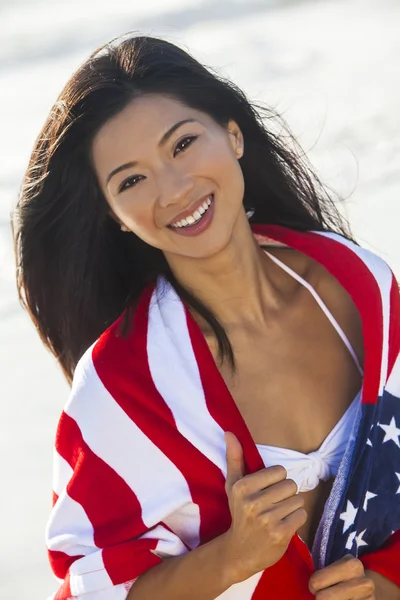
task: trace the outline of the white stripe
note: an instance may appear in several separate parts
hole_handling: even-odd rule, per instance
[[[358,246],[352,242],[335,233],[325,232],[314,232],[322,236],[330,238],[346,246],[358,256],[364,263],[376,281],[380,292],[382,305],[383,347],[380,375],[379,396],[383,393],[387,376],[388,364],[389,325],[390,321],[390,295],[392,283],[392,274],[390,269],[383,259],[366,249]],[[379,323],[375,324],[378,328]]]
[[[70,568],[70,582],[71,592],[73,596],[77,596],[91,592],[98,592],[107,589],[114,588],[113,583],[105,568],[102,556],[102,550],[98,550],[86,556],[75,561]]]
[[[54,447],[53,454],[53,491],[59,496],[62,494],[73,475],[73,470],[68,463],[58,452]]]
[[[159,539],[156,548],[152,551],[158,556],[162,558],[167,557],[178,556],[187,553],[187,549],[178,536],[161,525],[159,525],[141,536],[140,539]]]
[[[199,535],[200,513],[198,505],[193,504],[186,504],[170,515],[162,520],[164,522],[191,550],[197,547],[199,543]]]
[[[215,600],[251,600],[253,594],[263,574],[263,571],[254,575],[248,579],[240,583],[234,585],[229,588],[222,594],[218,596]]]
[[[399,354],[394,365],[386,386],[386,390],[395,397],[400,398],[400,354]]]
[[[54,506],[47,524],[45,536],[48,549],[52,551],[58,551],[63,552],[70,556],[81,555],[86,555],[95,548],[93,528],[91,523],[81,505],[70,497],[64,489],[60,494],[58,500]]]
[[[69,598],[68,600],[126,600],[128,592],[124,584],[119,585],[114,587],[101,590],[96,590],[91,593],[87,593]]]
[[[80,376],[84,382],[83,386],[77,385],[75,393],[72,393],[65,409],[66,413],[77,422],[84,440],[91,450],[124,479],[136,495],[142,508],[142,518],[147,527],[152,527],[178,508],[192,501],[188,485],[186,479],[174,464],[139,428],[126,414],[103,385],[94,367],[91,355],[85,354],[85,370]]]
[[[170,284],[166,281],[160,278],[157,287],[151,299],[148,330],[148,341],[147,348],[150,370],[155,386],[168,405],[173,414],[178,430],[205,456],[226,474],[224,431],[212,417],[208,409],[197,363],[190,338],[183,304]]]

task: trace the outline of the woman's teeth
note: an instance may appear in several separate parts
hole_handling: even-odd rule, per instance
[[[199,221],[208,209],[211,204],[212,195],[210,195],[208,199],[201,204],[194,212],[193,214],[181,220],[171,224],[171,227],[178,228],[190,226]]]

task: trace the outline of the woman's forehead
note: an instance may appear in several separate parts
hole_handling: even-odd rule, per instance
[[[145,132],[148,138],[152,133],[156,134],[174,124],[174,122],[188,118],[195,118],[204,121],[208,116],[174,99],[162,96],[151,95],[139,97],[131,102],[119,113],[110,119],[101,129],[96,137],[100,138],[112,135],[118,135],[129,129],[130,133],[136,136],[140,139]]]
[[[193,119],[205,125],[212,121],[207,115],[174,99],[158,95],[140,96],[132,101],[120,112],[103,125],[94,137],[92,148],[93,157],[96,163],[104,153],[111,151],[116,154],[126,146],[130,148],[138,146],[143,148],[145,144],[153,145],[158,143],[165,132],[177,122],[188,119]]]

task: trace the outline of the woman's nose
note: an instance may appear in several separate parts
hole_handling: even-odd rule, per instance
[[[174,168],[170,167],[164,170],[162,178],[160,178],[160,183],[159,187],[160,191],[159,196],[159,202],[162,207],[166,207],[172,204],[178,204],[182,203],[193,188],[194,185],[193,178]]]

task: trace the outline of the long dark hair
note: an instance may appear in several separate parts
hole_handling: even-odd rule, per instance
[[[228,358],[234,369],[234,355],[225,330],[209,309],[179,283],[173,275],[162,252],[148,245],[132,233],[123,233],[108,212],[108,205],[99,187],[90,159],[92,140],[100,127],[136,97],[153,92],[167,95],[209,115],[223,127],[232,119],[239,125],[245,139],[245,152],[240,161],[245,183],[244,206],[255,210],[252,223],[280,224],[294,229],[335,231],[351,238],[348,226],[340,216],[333,200],[311,169],[295,143],[288,145],[286,140],[265,125],[278,117],[272,110],[251,103],[235,84],[206,68],[183,50],[168,41],[152,37],[131,36],[103,46],[91,55],[69,80],[52,108],[33,149],[12,220],[17,267],[17,285],[21,303],[28,311],[44,343],[56,356],[67,378],[71,381],[76,364],[85,351],[128,307],[132,307],[146,285],[162,273],[168,279],[184,302],[197,311],[211,326],[218,340],[220,359]]]

